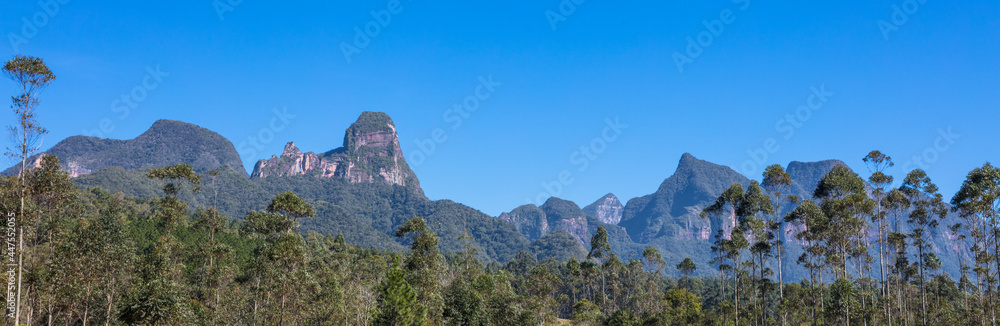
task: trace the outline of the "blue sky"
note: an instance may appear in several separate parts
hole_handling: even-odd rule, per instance
[[[287,109],[288,127],[263,132],[274,135],[260,150],[241,150],[248,171],[256,160],[279,154],[286,141],[295,141],[303,151],[324,151],[340,146],[345,128],[364,110],[388,112],[395,121],[404,150],[430,199],[452,199],[493,215],[553,194],[584,205],[611,191],[624,200],[650,193],[673,172],[682,153],[732,167],[757,179],[765,164],[837,158],[866,175],[861,157],[876,148],[894,157],[898,165],[890,171],[902,180],[903,167],[924,167],[949,199],[970,169],[997,159],[1000,47],[1000,2],[885,1],[780,3],[757,1],[546,1],[414,1],[286,2],[268,1],[94,2],[54,0],[44,7],[35,1],[4,2],[0,11],[0,58],[18,53],[42,57],[59,78],[43,94],[38,121],[50,130],[44,149],[64,138],[105,127],[104,138],[132,139],[161,117],[194,123],[216,131],[238,145],[270,128],[275,109]],[[462,117],[450,109],[467,102],[478,109]],[[480,79],[493,79],[492,93],[482,88],[474,101]],[[15,94],[14,84],[0,82],[0,94]],[[439,128],[447,139],[436,143],[431,135]],[[606,134],[607,121],[617,119],[617,128]],[[358,49],[345,57],[343,44]],[[356,37],[368,24],[370,37]]]

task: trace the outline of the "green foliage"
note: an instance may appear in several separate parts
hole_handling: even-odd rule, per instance
[[[640,319],[628,310],[618,310],[611,315],[606,321],[605,324],[609,326],[637,326],[641,325]]]
[[[199,185],[201,181],[200,176],[194,172],[191,166],[184,164],[177,164],[164,167],[151,169],[146,175],[149,179],[168,180],[163,188],[163,192],[169,197],[176,197],[183,189],[183,183],[186,181],[192,184],[192,191],[196,192],[200,191]]]
[[[313,217],[315,214],[315,209],[300,197],[296,195],[291,191],[287,191],[278,194],[267,207],[268,212],[283,214],[294,219],[305,217]]]
[[[676,268],[685,276],[690,276],[696,268],[696,267],[693,261],[689,258],[684,258],[686,259],[676,266]]]
[[[559,230],[548,233],[530,244],[529,251],[539,260],[543,260],[553,259],[557,261],[566,261],[572,258],[584,259],[587,255],[587,251],[584,248],[572,235],[565,231]]]
[[[530,244],[513,226],[469,207],[449,201],[432,201],[403,187],[382,184],[352,183],[340,179],[303,176],[248,179],[233,169],[222,169],[215,180],[217,190],[194,193],[186,192],[178,193],[178,198],[195,206],[215,206],[224,214],[231,217],[244,217],[250,212],[268,205],[277,195],[293,188],[297,195],[315,208],[315,218],[301,220],[302,230],[334,235],[342,232],[348,242],[364,247],[391,250],[402,250],[407,246],[394,236],[398,227],[414,216],[424,216],[429,226],[439,235],[441,249],[446,252],[462,252],[464,244],[457,239],[468,229],[479,259],[507,261]],[[146,178],[143,172],[117,169],[107,169],[73,179],[82,188],[98,186],[111,191],[118,191],[140,198],[152,199],[162,197],[161,185]]]
[[[398,267],[398,259],[396,263],[387,273],[386,278],[380,288],[379,312],[373,324],[376,325],[387,325],[398,326],[423,325],[427,317],[427,308],[418,302],[418,298],[417,291],[407,284],[404,270]]]
[[[602,325],[604,320],[603,314],[598,306],[586,299],[582,299],[573,306],[573,312],[571,319],[574,325]]]
[[[666,307],[663,313],[663,320],[670,324],[695,324],[701,317],[702,302],[701,298],[697,296],[685,289],[680,288],[676,288],[667,291],[664,296],[662,304]]]
[[[606,259],[611,251],[611,247],[608,241],[608,232],[602,225],[593,236],[591,240],[591,249],[588,255],[587,259],[597,258],[598,259]]]
[[[425,220],[420,217],[414,217],[399,228],[396,234],[399,238],[410,234],[414,234],[409,255],[406,259],[404,265],[407,275],[407,280],[418,292],[419,300],[428,307],[428,319],[437,322],[441,319],[443,312],[443,301],[440,288],[439,279],[444,270],[443,263],[443,257],[438,250],[438,238],[435,233],[427,228]]]

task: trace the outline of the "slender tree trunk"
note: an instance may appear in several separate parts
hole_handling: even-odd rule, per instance
[[[115,278],[112,274],[112,277],[108,285],[108,289],[107,300],[108,302],[106,310],[106,315],[105,326],[110,326],[110,320],[112,311],[114,294],[114,282]]]
[[[920,282],[921,299],[922,315],[922,319],[923,325],[927,325],[927,312],[926,299],[925,282],[924,265],[924,261],[923,248],[924,244],[921,243],[918,248],[918,252],[919,258],[918,263]]]
[[[889,294],[888,283],[886,279],[887,276],[885,271],[886,267],[885,250],[885,244],[886,240],[885,238],[883,220],[881,216],[881,204],[876,205],[876,214],[878,222],[878,231],[877,233],[879,245],[879,260],[880,282],[880,291],[882,300],[885,300]],[[892,326],[891,310],[887,304],[882,307],[884,308],[888,325]]]
[[[741,260],[741,255],[737,254],[736,260],[734,263],[734,278],[735,283],[734,288],[735,315],[735,325],[739,326],[739,310],[740,304],[739,291],[740,293],[739,280],[740,276],[738,267],[735,266],[738,266]]]
[[[21,219],[21,223],[18,223],[18,247],[17,292],[15,312],[15,326],[20,325],[21,301],[21,294],[23,267],[23,228],[21,225],[25,220],[24,216],[25,206],[25,199],[27,195],[27,185],[25,175],[27,169],[26,164],[29,150],[28,137],[28,122],[27,118],[30,102],[26,99],[28,91],[24,91],[22,86],[22,93],[26,95],[22,99],[22,111],[20,116],[21,132],[21,141],[20,148],[21,152],[20,181],[20,206],[18,219]]]
[[[27,311],[26,318],[26,325],[32,325],[32,318],[34,314],[34,299],[30,297],[33,293],[33,291],[31,291],[32,286],[28,286],[26,290],[25,297],[29,298],[28,301]]]
[[[110,317],[112,309],[112,294],[109,294],[107,298],[108,302],[106,310],[106,315],[105,326],[111,325],[110,324]]]
[[[21,301],[21,291],[23,268],[22,261],[23,263],[23,247],[22,243],[23,237],[23,232],[22,228],[18,225],[18,253],[17,286],[17,292],[15,314],[15,325],[20,325]],[[22,196],[21,203],[22,207],[21,210],[23,214],[24,199]]]
[[[997,269],[997,273],[1000,274],[1000,238],[997,237],[997,231],[996,226],[991,226],[994,231],[989,233],[993,235],[993,257],[996,264]],[[997,323],[996,304],[993,300],[993,296],[990,296],[990,322],[994,325],[998,324]],[[996,221],[995,216],[991,216],[989,221]],[[996,287],[991,285],[990,289],[991,293]],[[989,268],[987,268],[987,273],[989,273]]]

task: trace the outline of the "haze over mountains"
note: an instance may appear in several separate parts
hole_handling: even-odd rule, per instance
[[[688,153],[682,155],[675,171],[651,194],[623,201],[610,193],[581,208],[578,203],[553,197],[541,205],[524,205],[493,217],[467,206],[447,200],[431,201],[424,194],[418,178],[403,157],[395,124],[385,113],[365,112],[347,130],[340,146],[321,153],[302,151],[290,141],[281,153],[257,162],[251,174],[246,172],[233,144],[214,132],[185,122],[161,120],[133,140],[117,140],[78,136],[64,139],[45,153],[58,156],[80,187],[98,187],[142,198],[161,197],[158,184],[143,176],[149,168],[182,163],[191,164],[202,177],[202,192],[181,197],[195,206],[216,206],[231,218],[239,219],[251,210],[261,209],[277,193],[291,189],[317,207],[317,218],[303,221],[303,230],[332,234],[343,233],[349,242],[364,246],[388,249],[403,249],[409,240],[394,237],[395,229],[412,216],[422,216],[441,238],[441,248],[447,251],[459,251],[467,244],[477,249],[480,258],[504,262],[524,250],[539,259],[583,259],[590,246],[590,238],[601,225],[607,229],[615,253],[621,258],[640,258],[642,249],[652,246],[659,250],[670,267],[687,257],[694,259],[701,275],[714,273],[709,263],[713,238],[717,231],[731,229],[736,221],[732,216],[716,224],[698,214],[734,182],[747,186],[751,180],[728,167],[701,160]],[[789,192],[802,198],[812,198],[812,191],[825,173],[842,162],[837,159],[817,162],[791,162],[785,167],[794,182]],[[949,272],[957,270],[947,232],[935,233],[935,247]],[[796,278],[805,275],[794,261],[800,251],[790,228],[785,228],[786,243],[790,243],[786,274]],[[16,165],[3,172],[9,175],[17,172]],[[213,178],[207,173],[213,170],[221,173]],[[472,240],[460,240],[463,235],[470,235]]]

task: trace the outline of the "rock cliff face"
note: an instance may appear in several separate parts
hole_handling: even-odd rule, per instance
[[[516,229],[530,241],[536,240],[549,233],[550,229],[545,213],[538,207],[532,204],[528,204],[516,208],[510,212],[503,213],[498,217],[502,220],[513,225]]]
[[[621,219],[624,210],[624,206],[614,194],[609,193],[591,204],[583,208],[583,212],[594,217],[603,223],[608,224],[617,225]]]
[[[257,162],[250,177],[256,178],[278,177],[300,175],[310,175],[326,178],[340,178],[356,183],[366,183],[383,182],[406,187],[420,191],[419,181],[404,159],[394,124],[389,116],[384,113],[364,112],[346,131],[342,147],[320,154],[309,152],[304,153],[295,146],[294,142],[289,142],[280,156],[273,156],[269,159]]]
[[[561,230],[567,232],[579,243],[585,247],[589,246],[590,236],[588,217],[575,203],[554,197],[550,197],[541,207],[529,204],[521,206],[510,212],[501,214],[500,219],[514,225],[516,229],[530,241],[534,241],[552,232]]]

